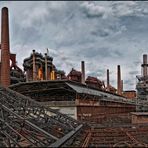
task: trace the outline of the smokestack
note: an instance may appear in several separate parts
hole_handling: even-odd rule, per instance
[[[48,73],[47,60],[47,53],[45,53],[45,80],[48,80]]]
[[[144,54],[143,57],[143,65],[142,63],[143,71],[143,75],[144,77],[147,76],[147,65],[148,67],[147,60],[147,54]]]
[[[35,50],[33,50],[33,81],[36,81],[36,71],[35,58]]]
[[[120,65],[118,65],[117,68],[117,92],[120,96],[121,94],[121,78]]]
[[[9,41],[9,26],[8,13],[8,9],[7,7],[3,7],[2,10],[1,26],[1,85],[5,87],[8,87],[10,84],[10,56]]]
[[[121,95],[123,92],[123,80],[121,80]]]
[[[107,91],[110,91],[109,82],[109,69],[107,69]]]
[[[85,84],[85,62],[83,61],[81,61],[81,67],[82,77],[82,81],[81,79],[82,84]]]

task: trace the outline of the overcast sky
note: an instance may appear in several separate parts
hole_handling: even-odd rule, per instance
[[[33,49],[39,52],[45,53],[47,48],[49,48],[49,54],[53,57],[53,61],[57,68],[65,71],[66,75],[73,68],[80,70],[80,63],[83,59],[86,64],[86,74],[97,77],[106,82],[106,70],[110,69],[110,80],[112,85],[116,88],[117,78],[117,65],[121,65],[121,73],[124,84],[124,90],[135,89],[136,85],[136,75],[141,75],[141,68],[142,56],[144,53],[148,54],[148,2],[132,1],[125,2],[117,1],[79,1],[75,2],[53,1],[32,1],[28,2],[14,1],[4,2],[4,1],[0,3],[0,8],[5,6],[9,8],[10,34],[10,40],[11,52],[17,54],[18,65],[22,68],[23,59],[29,56]]]

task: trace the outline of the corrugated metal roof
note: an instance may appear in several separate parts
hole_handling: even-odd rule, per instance
[[[135,102],[132,101],[125,98],[126,97],[118,96],[113,94],[107,93],[109,92],[104,92],[97,90],[89,88],[88,89],[86,85],[85,87],[83,86],[76,85],[66,82],[66,84],[78,93],[81,93],[79,94],[83,93],[91,95],[100,96],[100,99],[106,101],[110,101],[122,103],[133,104],[135,105]]]
[[[126,99],[124,97],[118,96],[111,94],[107,93],[97,90],[96,90],[89,88],[76,85],[71,84],[67,82],[66,83],[66,84],[76,91],[78,93],[85,93],[91,95],[101,96],[107,98],[122,99]]]

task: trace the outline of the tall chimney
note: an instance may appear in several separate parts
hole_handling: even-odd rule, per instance
[[[47,59],[47,53],[45,53],[45,80],[48,80],[48,72]]]
[[[82,84],[85,84],[85,62],[83,61],[81,61],[81,66],[82,78],[81,80]]]
[[[36,74],[37,76],[36,70],[35,57],[35,50],[33,50],[33,58],[32,56],[33,60],[32,58],[33,62],[33,81],[36,81]]]
[[[121,94],[121,78],[120,65],[118,65],[117,68],[117,92],[120,96]]]
[[[123,80],[121,80],[121,95],[123,92]]]
[[[109,69],[107,69],[107,91],[110,91],[109,82]]]
[[[8,13],[8,9],[7,7],[3,7],[2,10],[1,26],[1,85],[5,87],[8,87],[10,84],[10,56],[9,41],[9,26]]]
[[[147,60],[147,54],[144,54],[143,57],[143,65],[142,63],[143,71],[143,75],[144,77],[147,76],[147,65],[148,67]]]

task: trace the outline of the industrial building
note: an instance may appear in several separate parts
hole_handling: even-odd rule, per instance
[[[107,69],[107,85],[101,80],[95,77],[89,76],[86,79],[85,70],[85,61],[81,61],[81,70],[78,71],[73,68],[66,77],[64,70],[58,70],[53,63],[53,57],[49,56],[48,52],[44,55],[33,50],[30,56],[24,59],[23,63],[24,71],[19,68],[16,64],[16,55],[10,53],[9,40],[9,29],[8,8],[2,8],[1,43],[0,83],[0,146],[11,147],[93,147],[133,147],[137,146],[142,147],[148,147],[148,124],[147,115],[148,104],[147,95],[147,84],[148,80],[147,73],[147,55],[143,55],[143,62],[142,66],[143,70],[142,76],[137,76],[138,82],[136,86],[137,90],[137,96],[135,91],[123,91],[123,81],[121,77],[121,69],[120,65],[117,65],[117,89],[110,85],[109,69]]]
[[[65,74],[65,72],[60,70],[57,70],[55,66],[52,61],[54,60],[52,59],[54,58],[50,57],[46,52],[44,57],[41,53],[39,53],[34,50],[33,49],[33,53],[30,55],[31,56],[25,59],[24,60],[23,64],[24,70],[26,73],[26,79],[27,83],[29,81],[51,80],[62,79],[66,79]]]
[[[9,29],[8,8],[4,7],[2,10],[1,25],[1,41],[0,48],[1,54],[0,71],[0,84],[6,87],[7,87],[11,84],[14,84],[19,82],[23,82],[25,81],[24,76],[24,74],[22,70],[17,66],[16,61],[16,54],[14,54],[10,53],[9,33]],[[11,64],[10,66],[10,62],[11,60]]]
[[[137,92],[137,102],[138,106],[137,107],[137,111],[148,111],[148,107],[144,105],[148,104],[148,69],[147,56],[145,53],[143,56],[143,64],[141,65],[142,67],[142,74],[140,76],[136,76],[138,80],[138,82],[136,86]]]

